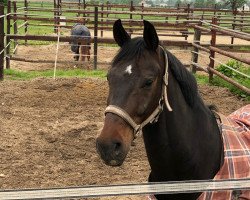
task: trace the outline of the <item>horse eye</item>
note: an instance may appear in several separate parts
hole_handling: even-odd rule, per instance
[[[152,85],[153,81],[154,80],[149,79],[147,80],[146,80],[143,86],[144,87],[150,87]]]

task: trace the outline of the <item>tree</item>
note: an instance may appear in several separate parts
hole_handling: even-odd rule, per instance
[[[0,0],[0,3],[4,3],[6,5],[7,4],[7,0]]]
[[[201,8],[205,7],[205,0],[195,0],[194,5],[195,8]]]
[[[247,1],[248,0],[224,0],[222,1],[226,4],[225,5],[229,6],[232,10],[232,11],[236,13],[237,12],[237,8],[239,8],[243,6]]]
[[[177,6],[182,4],[182,1],[181,0],[177,0],[175,5],[177,8]]]
[[[215,4],[216,4],[216,0],[207,0],[206,5],[207,8],[214,8]]]

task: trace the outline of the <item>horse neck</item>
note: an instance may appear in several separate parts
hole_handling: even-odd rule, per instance
[[[169,79],[168,98],[173,111],[169,112],[165,107],[161,114],[157,123],[145,127],[143,131],[144,133],[144,140],[147,154],[152,171],[150,181],[184,180],[199,179],[204,179],[213,178],[220,167],[222,143],[216,120],[213,116],[211,111],[207,108],[199,97],[198,98],[195,106],[191,107],[186,103],[179,86],[172,74],[170,72]]]

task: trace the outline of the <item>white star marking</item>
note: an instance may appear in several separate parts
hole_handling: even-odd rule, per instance
[[[128,65],[130,66],[127,66],[125,72],[129,74],[132,74],[132,65]]]

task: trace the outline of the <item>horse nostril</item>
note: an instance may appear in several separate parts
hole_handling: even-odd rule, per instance
[[[121,151],[122,147],[122,143],[120,142],[115,142],[113,143],[114,147],[114,151],[116,155],[119,155]]]

